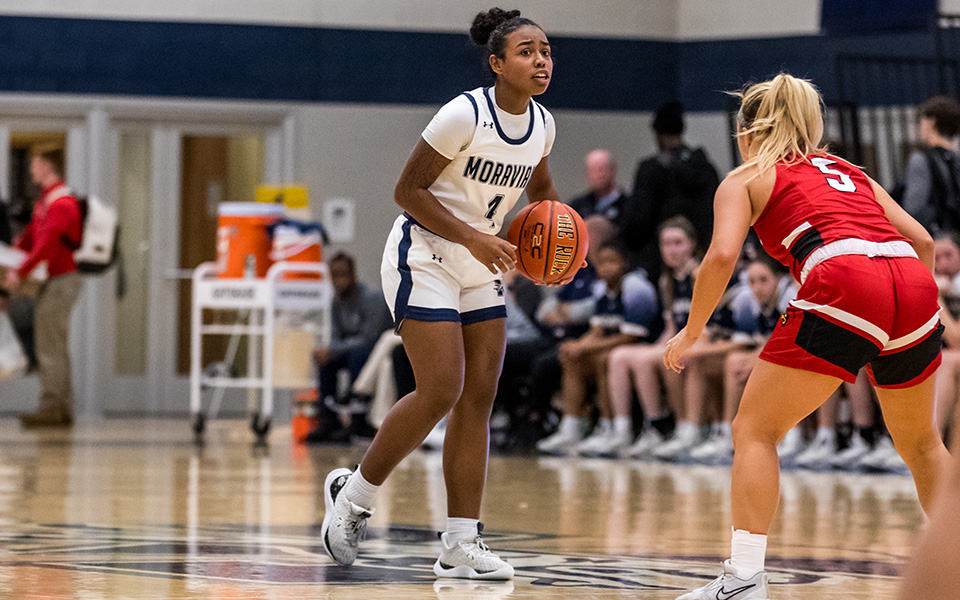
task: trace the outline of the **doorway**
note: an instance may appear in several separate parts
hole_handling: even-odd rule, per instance
[[[182,139],[181,186],[181,215],[179,268],[185,271],[192,270],[203,263],[215,261],[219,205],[224,202],[251,202],[255,200],[256,188],[263,183],[265,156],[265,139],[257,135],[216,136],[188,136]],[[179,288],[177,374],[183,376],[190,375],[191,281],[182,279]],[[224,359],[228,340],[222,336],[204,339],[202,365]],[[241,343],[241,350],[237,356],[236,364],[246,364],[244,347]]]
[[[179,341],[188,339],[190,321],[180,313],[189,308],[189,284],[182,281],[195,266],[214,257],[218,202],[252,200],[259,183],[281,184],[293,181],[297,131],[295,112],[289,106],[276,103],[68,97],[44,95],[0,95],[6,108],[0,119],[0,144],[9,148],[0,158],[0,206],[10,208],[23,222],[29,218],[34,196],[29,181],[28,157],[37,145],[58,148],[64,156],[66,183],[79,194],[96,196],[117,209],[120,226],[118,265],[103,274],[84,278],[84,289],[72,323],[71,340],[78,416],[155,414],[184,415],[188,412],[188,347]],[[33,409],[38,387],[35,377],[6,380],[0,388],[0,410],[7,413]]]

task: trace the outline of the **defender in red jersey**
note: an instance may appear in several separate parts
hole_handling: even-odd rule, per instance
[[[854,166],[826,152],[820,145],[823,132],[822,99],[811,83],[783,74],[745,90],[738,119],[738,144],[745,163],[726,177],[716,193],[714,234],[697,279],[688,324],[667,345],[663,363],[680,372],[683,356],[698,338],[727,285],[749,227],[753,226],[767,252],[784,264],[802,284],[798,294],[775,329],[747,383],[733,427],[735,455],[732,476],[732,508],[734,523],[732,555],[719,578],[677,600],[768,599],[767,578],[764,568],[766,537],[779,501],[779,467],[776,446],[785,433],[822,404],[843,381],[855,382],[857,372],[867,365],[895,445],[913,473],[921,503],[929,511],[940,468],[949,457],[934,424],[934,373],[940,362],[940,334],[936,285],[932,277],[933,241],[928,232],[897,205],[882,188]]]
[[[789,268],[802,287],[760,357],[774,363],[838,377],[852,384],[860,368],[867,365],[873,385],[903,389],[929,376],[940,363],[939,305],[936,286],[929,269],[919,260],[913,246],[888,219],[869,178],[861,170],[837,157],[823,154],[793,164],[775,163],[775,183],[768,201],[753,226],[766,250]]]

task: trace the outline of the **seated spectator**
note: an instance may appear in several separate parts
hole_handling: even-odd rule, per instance
[[[616,163],[608,150],[596,149],[586,155],[586,177],[589,189],[586,193],[570,201],[570,206],[584,219],[594,215],[603,216],[619,228],[619,223],[622,210],[622,205],[626,197],[625,193],[618,185],[616,179]]]
[[[588,398],[591,387],[596,389],[600,418],[592,434],[580,448],[585,452],[609,452],[607,446],[616,445],[618,440],[628,443],[632,437],[632,420],[628,418],[613,421],[606,395],[606,368],[608,355],[613,348],[625,344],[651,341],[662,328],[659,321],[659,308],[654,287],[641,272],[629,272],[628,261],[625,250],[614,242],[608,242],[599,249],[595,263],[598,278],[602,284],[597,289],[594,312],[588,332],[579,338],[563,341],[559,347],[559,356],[562,367],[561,398],[563,414],[559,429],[556,433],[538,442],[537,447],[541,452],[552,453],[565,452],[581,442],[586,425],[586,415],[589,408]]]
[[[701,337],[685,357],[685,368],[681,374],[683,401],[681,405],[683,411],[679,416],[678,434],[687,431],[691,435],[676,435],[654,450],[654,457],[665,460],[684,460],[691,457],[693,449],[704,443],[724,428],[721,423],[723,374],[723,365],[725,357],[741,344],[731,338],[737,329],[751,326],[756,317],[749,286],[737,283],[738,278],[736,274],[707,327],[707,335]],[[707,440],[703,439],[704,423],[711,423]]]
[[[331,280],[335,293],[331,309],[331,333],[329,346],[314,349],[314,358],[318,371],[319,385],[319,426],[308,434],[306,441],[312,443],[327,441],[349,441],[350,435],[365,433],[368,426],[362,414],[353,415],[350,426],[344,426],[330,406],[338,400],[338,379],[340,372],[347,372],[350,385],[356,378],[382,333],[392,328],[390,314],[380,292],[369,288],[357,280],[353,257],[341,252],[335,255],[329,262]],[[343,393],[348,394],[349,387]]]
[[[712,376],[714,367],[722,375],[723,387],[723,403],[721,420],[712,425],[710,438],[690,451],[690,458],[702,461],[722,460],[732,456],[733,444],[731,425],[736,414],[747,378],[759,357],[760,350],[786,309],[789,302],[796,297],[797,287],[782,265],[763,254],[750,261],[746,270],[749,294],[736,296],[731,306],[733,328],[728,345],[716,348],[719,364],[703,364],[699,361],[688,362],[684,371],[688,371],[685,392],[696,391],[705,387],[701,384],[694,383],[698,378]]]
[[[572,281],[568,284],[559,288],[551,287],[543,288],[544,296],[536,312],[536,320],[540,326],[557,340],[578,337],[587,331],[594,306],[593,287],[597,277],[593,264],[598,249],[616,236],[616,227],[609,219],[596,215],[585,218],[590,243],[587,259],[587,266],[580,269]]]
[[[959,388],[956,380],[960,374],[960,242],[955,234],[942,233],[935,236],[935,275],[940,291],[940,304],[943,309],[940,314],[941,322],[944,326],[943,341],[942,363],[937,372],[937,397],[936,418],[941,434],[945,433],[951,420],[951,414],[956,411]]]
[[[535,315],[537,324],[554,342],[553,349],[543,353],[535,358],[530,366],[529,383],[531,411],[537,414],[552,414],[552,402],[560,387],[561,370],[556,343],[581,336],[587,331],[594,308],[594,288],[597,278],[594,266],[599,248],[616,236],[616,227],[603,216],[593,215],[585,219],[590,241],[586,267],[580,269],[572,281],[561,287],[541,287],[544,297]]]
[[[662,356],[665,342],[677,331],[685,325],[689,312],[698,262],[695,258],[696,234],[689,220],[683,217],[674,217],[663,223],[658,236],[663,265],[659,288],[665,330],[654,345],[628,345],[617,348],[611,353],[609,363],[609,388],[613,414],[621,418],[630,415],[634,390],[642,406],[645,422],[641,434],[633,445],[624,451],[631,457],[647,457],[675,431],[675,414],[682,414],[682,380],[681,375],[663,367]],[[699,429],[691,424],[685,424],[680,433],[686,437],[699,437]],[[665,389],[669,407],[664,402],[661,383]]]

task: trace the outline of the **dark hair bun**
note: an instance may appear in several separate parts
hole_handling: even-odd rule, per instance
[[[486,46],[489,39],[493,31],[502,23],[516,17],[520,16],[520,10],[505,11],[496,7],[484,12],[478,13],[474,19],[470,31],[470,35],[474,42],[481,46]]]

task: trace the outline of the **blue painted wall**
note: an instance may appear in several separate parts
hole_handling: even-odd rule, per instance
[[[821,30],[830,33],[871,32],[880,30],[891,31],[917,30],[927,28],[936,18],[939,0],[844,0],[822,0],[821,13]]]
[[[464,34],[426,33],[246,25],[147,22],[0,16],[0,91],[330,102],[440,104],[464,89],[487,83],[482,56]],[[840,53],[931,55],[934,37],[926,32],[846,36],[805,36],[771,39],[679,42],[578,38],[551,35],[556,57],[555,79],[542,102],[553,108],[638,111],[655,109],[662,102],[679,96],[690,110],[724,110],[730,101],[722,92],[784,70],[814,79],[830,100],[835,94],[834,58]],[[902,99],[879,97],[877,103]]]

